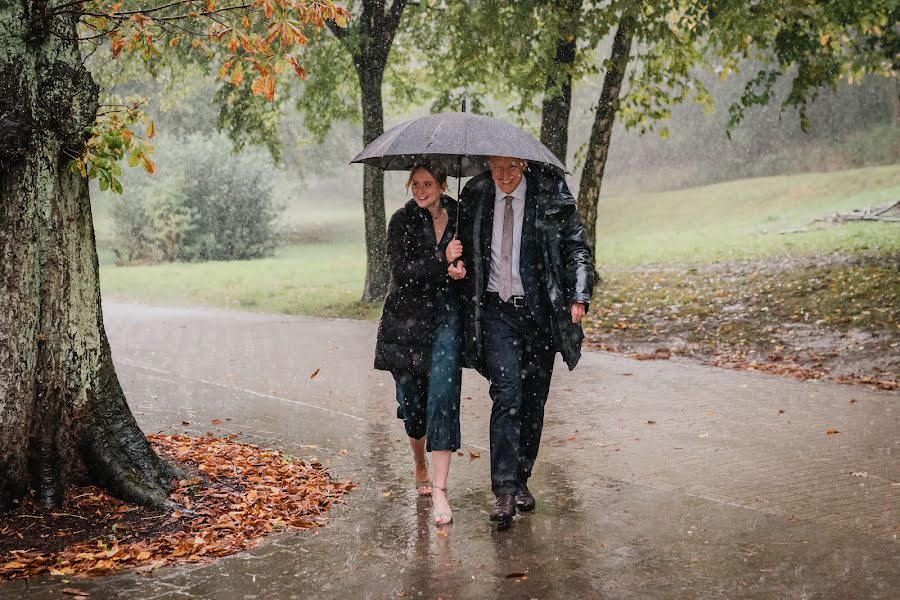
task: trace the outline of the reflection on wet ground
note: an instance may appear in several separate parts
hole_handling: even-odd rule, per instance
[[[488,389],[477,373],[466,372],[463,387],[463,456],[455,456],[449,484],[455,524],[437,530],[432,524],[430,499],[416,498],[408,446],[394,408],[391,376],[371,370],[374,324],[209,311],[107,305],[106,321],[119,373],[136,416],[147,431],[237,432],[243,440],[321,462],[360,485],[325,529],[273,537],[252,551],[209,564],[166,568],[147,576],[128,573],[76,584],[97,598],[690,598],[892,598],[900,585],[899,460],[897,395],[844,386],[824,386],[674,363],[639,362],[592,352],[572,374],[559,367],[548,404],[544,442],[531,486],[538,499],[537,512],[519,517],[509,531],[494,532],[486,518],[491,507],[487,445]],[[0,585],[0,597],[59,598],[63,583],[49,579]],[[841,430],[841,436],[826,436],[829,426]]]

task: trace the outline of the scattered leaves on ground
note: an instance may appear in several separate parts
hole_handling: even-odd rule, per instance
[[[882,390],[900,390],[900,254],[837,255],[687,267],[646,267],[605,271],[584,324],[588,341],[596,349],[621,353],[640,361],[687,357],[720,367],[763,372],[806,380],[827,379],[841,383],[862,384]]]
[[[18,509],[0,518],[0,533],[9,538],[0,549],[0,581],[46,574],[68,577],[95,576],[129,567],[145,571],[176,562],[202,562],[254,547],[262,536],[281,530],[314,528],[324,524],[324,513],[354,487],[352,483],[334,481],[320,463],[297,460],[286,461],[281,453],[234,441],[234,437],[190,437],[176,434],[147,436],[156,451],[196,475],[177,482],[169,498],[178,506],[171,513],[127,504],[94,487],[71,488],[60,512],[42,511],[30,498],[21,502]],[[49,532],[41,535],[13,535],[27,517],[30,529]],[[70,531],[74,521],[83,531]],[[60,518],[71,526],[59,528]]]

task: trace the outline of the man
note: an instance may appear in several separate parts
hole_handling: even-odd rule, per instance
[[[583,332],[580,324],[592,295],[594,267],[582,226],[576,212],[575,201],[561,175],[546,169],[530,169],[524,160],[508,157],[492,157],[489,161],[490,171],[473,178],[463,189],[460,239],[450,243],[446,253],[451,264],[447,271],[455,278],[465,277],[468,283],[464,301],[466,366],[477,368],[490,382],[490,395],[493,403],[490,424],[491,476],[496,505],[489,518],[501,528],[508,528],[517,511],[534,511],[536,502],[527,485],[539,449],[544,412],[556,351],[560,352],[570,369],[574,369],[580,357]]]

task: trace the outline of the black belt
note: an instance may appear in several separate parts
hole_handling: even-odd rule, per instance
[[[499,293],[489,291],[488,294],[495,299],[498,303],[510,305],[515,308],[526,308],[528,307],[525,296],[512,296],[506,301],[504,301],[500,298]]]

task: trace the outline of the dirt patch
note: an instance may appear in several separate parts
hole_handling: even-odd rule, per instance
[[[324,513],[354,487],[351,483],[333,481],[321,464],[285,459],[279,452],[265,450],[227,438],[148,435],[156,452],[177,463],[192,476],[178,482],[170,495],[172,510],[155,510],[124,503],[93,487],[71,488],[58,512],[42,510],[27,498],[15,510],[0,517],[0,581],[49,574],[63,577],[99,575],[126,568],[149,570],[175,562],[202,562],[254,547],[262,536],[281,530],[313,528],[324,524]]]
[[[656,267],[608,271],[597,290],[590,315],[586,321],[586,333],[589,346],[646,359],[684,357],[707,364],[731,368],[758,370],[805,379],[828,379],[845,383],[863,383],[883,389],[900,389],[900,255],[831,255],[815,257],[721,264],[690,268]]]

